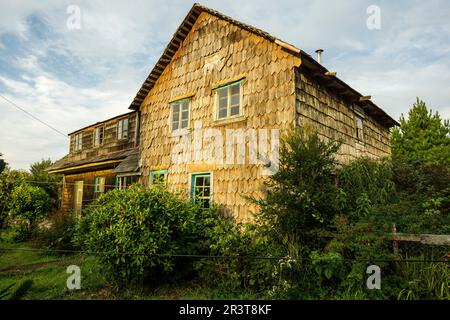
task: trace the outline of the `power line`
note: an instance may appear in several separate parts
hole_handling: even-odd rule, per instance
[[[68,138],[68,136],[62,132],[52,126],[35,116],[18,105],[1,94],[0,95],[1,99],[2,98],[13,106],[25,113],[37,121],[51,129],[66,138]]]
[[[22,248],[0,248],[0,251],[16,251],[41,252],[68,253],[90,255],[105,255],[112,254],[116,255],[143,256],[147,256],[165,258],[179,258],[210,259],[243,259],[266,260],[285,260],[294,262],[299,261],[316,261],[311,258],[292,258],[284,256],[261,256],[239,255],[217,255],[195,254],[168,254],[146,253],[126,252],[104,251],[88,251],[80,250],[58,249],[44,249]],[[434,260],[412,259],[393,259],[377,258],[371,259],[349,258],[338,259],[338,261],[350,262],[365,262],[370,263],[383,262],[390,263],[388,262],[397,263],[450,263],[450,260]],[[335,262],[334,258],[327,259],[322,257],[322,261],[330,260]]]

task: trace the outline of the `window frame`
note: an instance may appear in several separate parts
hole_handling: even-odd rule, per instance
[[[215,104],[214,111],[214,120],[217,121],[226,121],[224,120],[239,118],[244,116],[243,90],[243,86],[245,79],[239,79],[241,80],[234,81],[221,85],[217,87],[213,88],[215,96],[214,101],[214,106]],[[231,98],[232,96],[231,91],[233,86],[239,86],[239,113],[235,115],[231,115]],[[219,91],[227,88],[227,115],[224,117],[219,117],[220,108],[219,104],[220,96]]]
[[[105,176],[96,176],[94,180],[94,193],[103,193],[105,192],[105,188],[106,180]],[[102,179],[103,180],[103,184],[102,184],[98,182]]]
[[[191,105],[192,97],[187,97],[189,98],[185,98],[176,100],[169,102],[170,112],[170,133],[173,135],[178,135],[187,133],[189,131],[191,123],[190,119],[191,117]],[[182,119],[183,110],[182,109],[185,102],[187,103],[187,110],[188,114],[187,121],[187,126],[183,128],[179,128],[183,120]],[[178,128],[174,130],[174,107],[177,103],[180,107],[179,111],[178,122]]]
[[[196,173],[190,173],[190,196],[193,202],[195,203],[195,197],[196,197],[195,193],[195,189],[196,187],[195,182],[197,177],[209,177],[210,181],[209,188],[210,188],[210,192],[209,197],[203,197],[209,199],[209,207],[207,208],[202,208],[205,209],[210,209],[213,202],[213,192],[214,188],[213,183],[213,172],[198,172]]]
[[[154,178],[155,175],[162,174],[164,177],[164,184],[167,184],[168,170],[151,170],[149,173],[149,185],[152,186],[159,186],[163,184],[161,184],[155,183]]]
[[[74,148],[74,152],[78,152],[82,150],[83,148],[83,132],[81,132],[74,135],[74,145],[73,150]]]
[[[104,126],[99,126],[94,128],[93,137],[93,146],[95,147],[99,147],[103,145],[105,132],[105,126],[103,125]],[[97,138],[97,131],[99,131],[100,133],[100,128],[101,130],[101,135],[99,134],[99,142],[100,143],[96,144]],[[100,135],[101,137],[101,142],[100,139]]]
[[[115,187],[120,190],[123,190],[125,187],[125,189],[132,185],[134,183],[128,184],[127,185],[126,179],[124,188],[122,187],[120,178],[134,177],[135,176],[139,177],[136,179],[139,179],[140,173],[126,173],[124,174],[120,174],[116,175],[115,180]],[[137,182],[139,182],[138,180]]]
[[[364,142],[364,117],[356,113],[355,112],[354,118],[355,116],[355,133],[357,141],[362,142]],[[361,126],[359,129],[358,124],[358,120],[360,121],[361,125]],[[360,133],[362,134],[359,134]]]
[[[129,137],[129,117],[127,117],[125,118],[119,119],[117,122],[117,140],[127,140]],[[124,126],[123,123],[126,123],[126,130],[124,130]],[[124,138],[124,132],[126,132],[126,136]]]

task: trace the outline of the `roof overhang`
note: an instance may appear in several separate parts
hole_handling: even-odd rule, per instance
[[[69,174],[84,172],[88,171],[104,169],[110,168],[114,168],[117,164],[123,161],[123,159],[119,159],[115,160],[111,160],[89,163],[72,166],[50,170],[47,172],[50,174],[54,174],[58,173]]]

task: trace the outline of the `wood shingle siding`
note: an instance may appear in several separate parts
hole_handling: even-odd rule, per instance
[[[196,121],[201,121],[203,128],[214,128],[220,130],[223,137],[226,137],[226,129],[257,129],[286,128],[295,120],[295,113],[293,107],[295,100],[293,77],[294,67],[300,60],[287,53],[278,45],[213,15],[202,12],[171,61],[156,82],[143,102],[140,109],[142,117],[141,138],[141,157],[143,182],[147,184],[149,172],[162,165],[168,167],[168,183],[174,189],[189,192],[190,173],[203,172],[213,172],[213,200],[243,220],[251,220],[250,212],[257,209],[246,200],[244,196],[263,196],[262,183],[264,178],[261,174],[262,166],[249,164],[247,152],[245,164],[221,165],[198,164],[194,167],[191,163],[179,164],[172,164],[171,151],[181,137],[172,138],[169,130],[170,114],[169,103],[173,97],[182,96],[189,92],[195,92],[190,101],[190,115],[191,131]],[[215,101],[214,88],[219,83],[225,83],[243,78],[243,99],[242,103],[243,115],[239,119],[220,121],[216,121],[214,111]],[[187,137],[193,140],[192,130]]]

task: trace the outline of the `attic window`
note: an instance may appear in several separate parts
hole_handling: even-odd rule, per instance
[[[118,121],[117,132],[117,136],[118,140],[125,139],[129,138],[128,137],[128,122],[129,124],[128,118],[126,118]]]
[[[242,86],[243,80],[229,84],[220,87],[215,90],[216,94],[216,119],[219,120],[233,117],[242,116]]]
[[[96,127],[94,133],[94,145],[95,147],[99,146],[103,144],[104,132],[104,127]]]
[[[82,148],[82,138],[83,134],[81,133],[79,133],[74,136],[74,151],[80,151]]]
[[[356,136],[359,141],[363,141],[363,118],[360,116],[355,114],[355,120]]]

